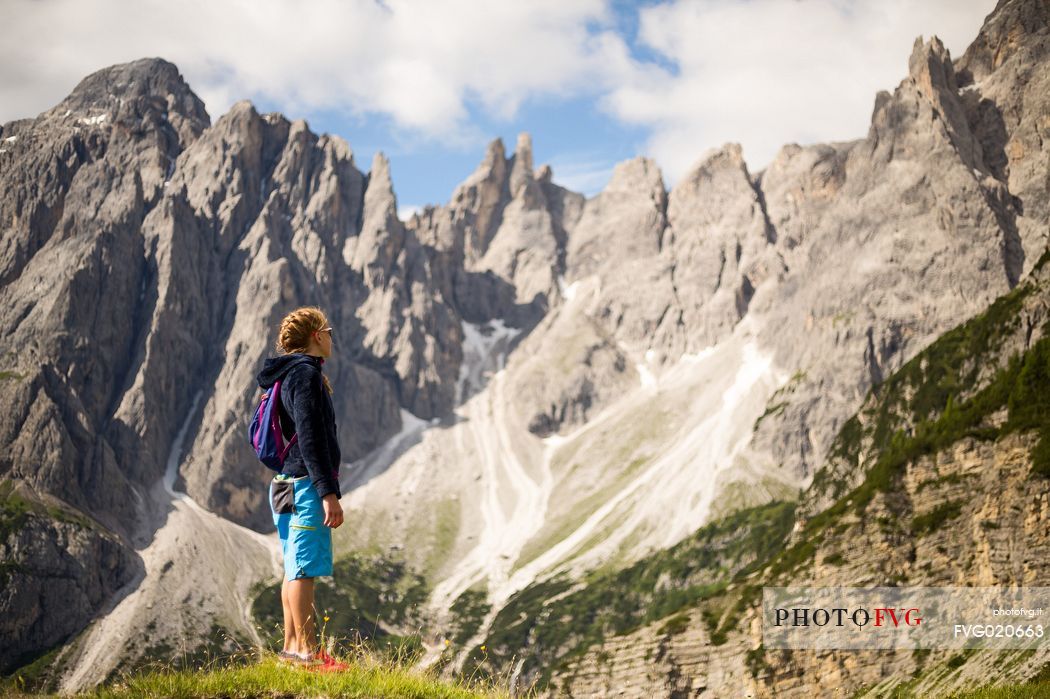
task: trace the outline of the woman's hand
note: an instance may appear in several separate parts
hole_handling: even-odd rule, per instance
[[[324,520],[324,525],[331,528],[337,528],[344,522],[344,517],[340,502],[335,493],[330,493],[323,498]]]

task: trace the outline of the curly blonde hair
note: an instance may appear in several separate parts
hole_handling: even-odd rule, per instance
[[[322,330],[328,326],[328,318],[320,308],[312,306],[298,308],[286,315],[282,320],[279,327],[275,348],[280,354],[305,353],[309,345],[312,333]],[[330,394],[334,392],[327,376],[322,373],[323,384]]]

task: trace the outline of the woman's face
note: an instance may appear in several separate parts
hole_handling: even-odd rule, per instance
[[[317,355],[327,358],[331,356],[332,344],[332,335],[333,329],[327,325],[322,329],[314,332],[312,336],[313,342],[315,346]]]

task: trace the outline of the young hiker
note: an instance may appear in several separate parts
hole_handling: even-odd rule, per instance
[[[282,587],[285,637],[280,659],[318,669],[342,669],[347,667],[333,659],[317,644],[314,602],[314,577],[333,575],[332,530],[344,523],[339,482],[340,449],[338,443],[331,394],[333,390],[321,367],[332,352],[332,330],[324,313],[317,307],[302,307],[286,315],[280,323],[276,345],[279,356],[267,359],[257,378],[260,388],[269,389],[280,379],[279,404],[282,433],[286,441],[296,434],[296,442],[289,450],[281,472],[270,483],[270,506],[282,546],[285,578]]]

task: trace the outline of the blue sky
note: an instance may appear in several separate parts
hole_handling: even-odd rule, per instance
[[[551,165],[560,184],[588,195],[595,195],[606,184],[616,163],[644,153],[648,130],[642,125],[624,123],[599,106],[600,90],[582,90],[574,94],[527,98],[511,119],[494,117],[475,101],[466,100],[470,123],[475,127],[474,137],[466,142],[427,137],[399,128],[395,120],[377,113],[354,118],[339,110],[316,110],[304,116],[314,131],[338,134],[349,141],[359,168],[367,170],[376,151],[381,151],[389,157],[396,193],[403,214],[429,204],[446,204],[454,188],[477,167],[489,142],[500,137],[510,155],[521,132],[532,134],[535,166]],[[612,25],[623,38],[634,59],[675,71],[673,62],[637,42],[639,10],[659,3],[618,1],[607,3],[611,14],[606,23],[590,25],[593,32]],[[256,95],[253,100],[261,111],[282,111],[284,107],[276,100]]]
[[[367,171],[376,150],[388,155],[401,210],[446,202],[455,186],[477,166],[489,141],[499,136],[511,151],[520,131],[532,134],[535,165],[552,164],[555,181],[591,196],[601,190],[616,163],[639,154],[655,158],[671,187],[710,149],[731,141],[740,143],[752,172],[764,168],[783,144],[852,139],[865,136],[877,89],[893,89],[905,76],[914,38],[938,34],[955,57],[972,41],[995,0],[671,0],[635,2],[620,0],[319,0],[299,4],[288,0],[0,0],[0,12],[8,21],[0,51],[0,122],[37,114],[61,100],[82,77],[103,66],[158,55],[176,63],[216,120],[238,99],[251,99],[259,109],[306,119],[313,130],[342,136],[353,148],[359,168]]]
[[[443,142],[399,129],[389,118],[378,116],[350,118],[339,112],[323,110],[304,115],[313,131],[339,134],[351,145],[358,168],[367,171],[376,152],[381,150],[389,159],[400,210],[406,215],[413,207],[446,203],[455,187],[472,172],[483,158],[487,144],[496,138],[501,138],[509,156],[513,153],[519,132],[532,134],[535,167],[550,163],[559,183],[592,196],[605,185],[616,163],[644,152],[647,130],[640,126],[621,123],[598,109],[593,99],[581,96],[573,98],[557,98],[530,100],[523,105],[513,119],[505,120],[490,117],[480,110],[471,110],[471,122],[477,125],[478,140],[465,142]],[[282,111],[280,106],[263,98],[255,103],[260,111]]]

